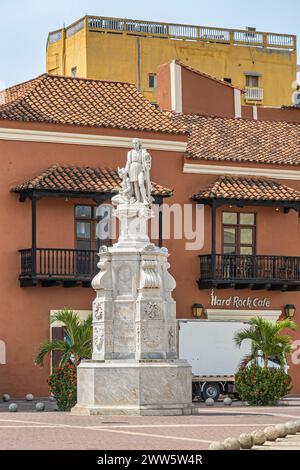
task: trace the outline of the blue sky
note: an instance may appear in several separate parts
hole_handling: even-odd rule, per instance
[[[253,26],[260,30],[282,33],[296,34],[298,37],[298,54],[300,49],[300,0],[251,0],[247,2],[240,0],[174,0],[170,1],[152,0],[148,1],[126,0],[112,0],[108,1],[94,0],[0,0],[0,87],[4,85],[8,86],[35,77],[45,71],[46,42],[48,32],[69,24],[86,14],[95,15],[123,17],[141,19],[224,27],[231,28],[243,28],[247,26]]]

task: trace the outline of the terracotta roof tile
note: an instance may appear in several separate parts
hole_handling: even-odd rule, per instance
[[[12,188],[13,191],[18,193],[23,192],[29,192],[32,190],[61,192],[71,192],[116,193],[120,187],[121,181],[115,169],[69,166],[62,166],[54,165],[39,175],[27,181]],[[158,196],[167,197],[172,195],[173,191],[156,183],[152,183],[152,196]]]
[[[187,152],[187,158],[197,160],[214,161],[243,162],[261,164],[268,164],[300,166],[300,123],[293,123],[281,121],[263,121],[194,115],[173,114],[173,119],[177,122],[184,123],[188,127],[190,134],[188,141]]]
[[[300,109],[300,104],[296,104],[294,105],[289,105],[291,106],[285,105],[284,105],[280,108],[285,109]]]
[[[17,121],[29,121],[82,126],[107,127],[171,133],[186,133],[183,125],[174,122],[166,112],[153,106],[137,89],[133,84],[117,82],[84,79],[44,74],[30,81],[7,89],[0,93],[0,119],[5,119]]]
[[[55,76],[45,74],[37,78],[3,91],[0,95],[0,119],[41,122],[82,126],[109,127],[171,133],[189,133],[186,158],[205,161],[219,161],[300,166],[300,124],[281,121],[262,121],[170,113],[154,107],[132,84]]]
[[[260,177],[250,177],[228,176],[225,175],[220,177],[194,195],[192,199],[199,201],[213,199],[219,199],[257,201],[271,201],[300,202],[300,192],[271,179]]]

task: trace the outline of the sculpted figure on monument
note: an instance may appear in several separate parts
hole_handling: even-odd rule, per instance
[[[122,179],[121,188],[118,194],[111,199],[114,205],[125,203],[132,204],[136,202],[141,202],[146,206],[150,206],[152,202],[150,174],[151,164],[151,157],[147,150],[142,148],[141,141],[135,137],[132,141],[133,149],[127,153],[127,160],[125,168],[118,169],[118,173],[121,179]]]

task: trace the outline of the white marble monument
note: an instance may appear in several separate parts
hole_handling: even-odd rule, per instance
[[[82,361],[78,368],[78,402],[72,410],[74,414],[92,414],[115,415],[122,414],[145,415],[162,415],[187,414],[191,413],[192,386],[191,368],[186,361],[178,360],[177,349],[176,304],[172,297],[175,281],[168,271],[168,252],[166,248],[159,248],[150,242],[147,232],[147,222],[152,216],[151,205],[152,201],[150,176],[151,156],[141,145],[138,139],[133,139],[133,150],[128,152],[126,167],[118,170],[123,184],[118,194],[112,198],[112,203],[116,205],[115,214],[120,221],[120,235],[117,243],[108,248],[102,247],[99,254],[99,271],[92,281],[92,285],[96,292],[96,297],[93,303],[93,359]]]

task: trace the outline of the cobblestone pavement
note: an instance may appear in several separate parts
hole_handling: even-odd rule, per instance
[[[111,416],[90,416],[84,417],[74,416],[69,413],[54,411],[55,403],[46,400],[46,412],[35,412],[35,402],[29,402],[19,401],[19,411],[15,413],[7,412],[8,403],[0,403],[0,449],[58,449],[129,450],[133,449],[144,450],[206,450],[211,442],[222,440],[228,437],[237,437],[243,432],[248,432],[271,425],[295,419],[300,419],[300,406],[254,407],[243,406],[236,404],[231,407],[224,407],[220,402],[211,408],[201,404],[195,408],[195,414],[191,416],[155,417]],[[288,442],[293,449],[300,449],[300,436],[291,436],[287,439],[263,446],[263,449],[288,448]]]

